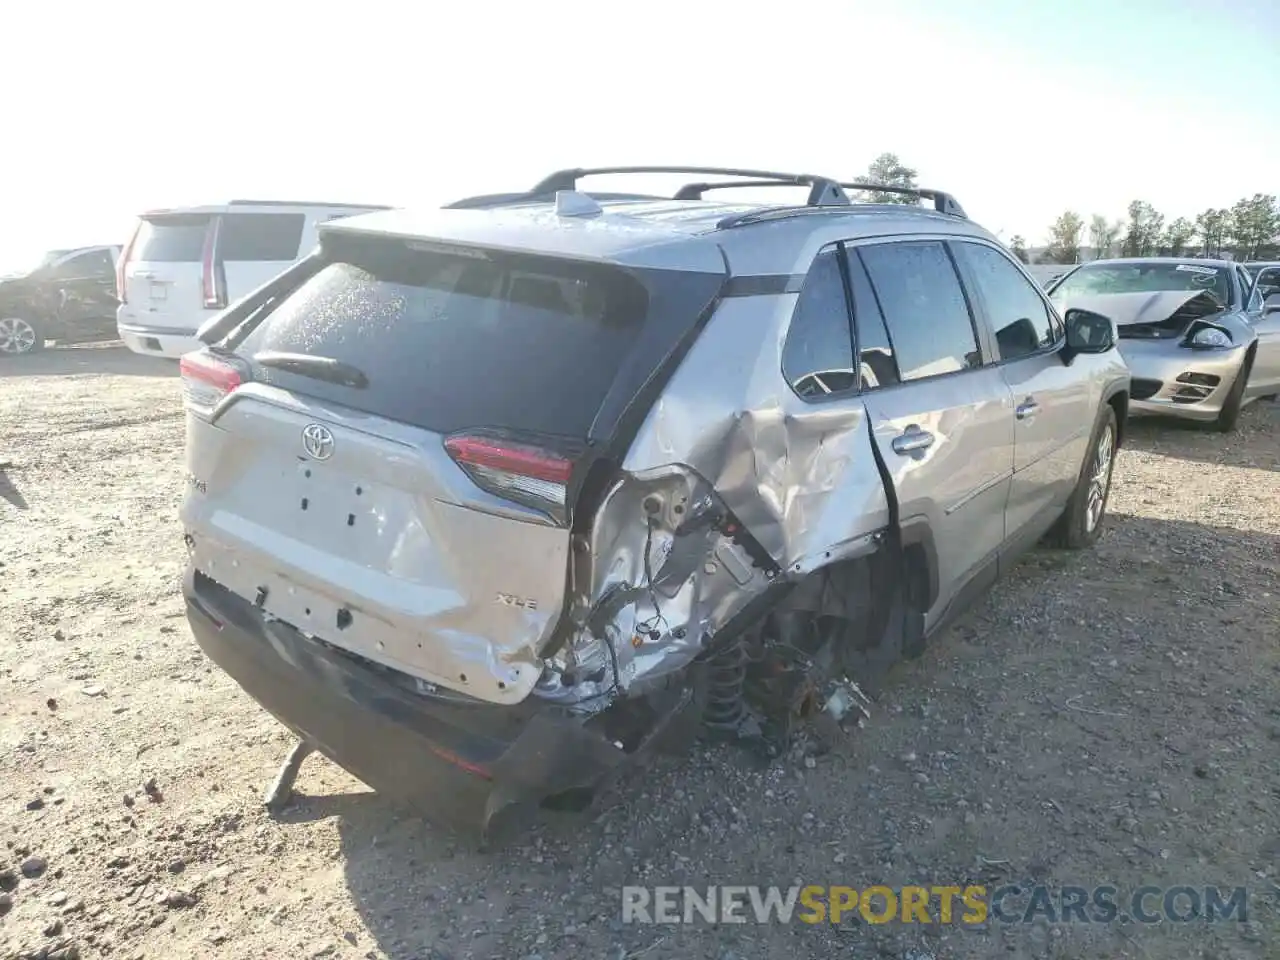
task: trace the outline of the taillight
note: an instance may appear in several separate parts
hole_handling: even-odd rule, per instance
[[[495,495],[521,504],[544,513],[561,523],[565,520],[567,509],[567,487],[573,468],[573,461],[559,454],[540,447],[501,438],[472,434],[448,436],[444,444],[447,451],[477,485]]]
[[[127,243],[122,250],[118,258],[116,266],[116,292],[117,300],[122,304],[127,303],[127,288],[126,267],[129,260],[135,243],[142,226],[142,220],[138,219]]]
[[[208,416],[222,399],[246,381],[240,366],[203,351],[196,351],[182,355],[180,359],[180,371],[182,379],[185,405],[191,411]]]
[[[206,234],[202,254],[202,290],[204,307],[211,309],[221,309],[227,305],[226,286],[221,264],[217,255],[217,249],[220,232],[221,218],[214,217]]]

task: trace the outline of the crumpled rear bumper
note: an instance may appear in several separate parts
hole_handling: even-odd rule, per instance
[[[251,604],[190,567],[183,581],[188,619],[196,640],[204,652],[277,719],[375,790],[406,800],[430,818],[461,830],[486,832],[494,815],[508,806],[599,785],[632,757],[581,720],[532,698],[514,706],[496,705],[457,696],[433,697],[412,691],[383,669],[309,638],[283,622],[268,620]]]

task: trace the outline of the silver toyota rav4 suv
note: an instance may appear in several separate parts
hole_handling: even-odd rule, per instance
[[[1131,381],[1108,318],[1082,310],[1059,315],[1020,265],[947,194],[919,189],[908,206],[854,202],[866,187],[814,176],[700,168],[613,168],[556,172],[527,193],[471,198],[443,210],[379,212],[325,224],[317,251],[204,326],[204,349],[181,359],[188,416],[185,591],[191,628],[205,652],[303,740],[378,789],[406,795],[440,818],[487,823],[496,811],[543,802],[581,803],[691,718],[730,736],[749,737],[807,713],[857,716],[860,690],[900,655],[911,655],[1042,537],[1083,548],[1099,535]],[[579,191],[585,176],[660,172],[705,177],[668,197]],[[705,199],[743,185],[792,187],[805,202],[784,206]]]

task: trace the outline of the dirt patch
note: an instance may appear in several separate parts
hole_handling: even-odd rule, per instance
[[[865,728],[823,754],[762,763],[733,748],[702,745],[685,759],[661,761],[591,819],[547,818],[509,849],[483,854],[386,802],[319,757],[307,761],[298,785],[304,796],[277,821],[263,813],[258,796],[291,745],[283,730],[201,655],[187,632],[177,588],[185,557],[176,513],[183,486],[181,409],[175,364],[139,359],[115,347],[59,350],[0,369],[0,503],[0,956],[522,958],[975,957],[1278,957],[1280,941],[1280,406],[1253,405],[1232,437],[1139,421],[1117,463],[1111,521],[1097,549],[1081,554],[1035,552],[924,658],[900,667]],[[1131,924],[987,922],[973,925],[639,925],[620,922],[623,885],[1006,884],[1116,888],[1121,901],[1140,885],[1248,887],[1248,922]]]

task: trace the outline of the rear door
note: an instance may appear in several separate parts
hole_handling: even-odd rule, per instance
[[[905,537],[910,541],[922,527],[936,559],[939,591],[927,620],[930,628],[967,584],[975,590],[995,579],[997,554],[1004,540],[1006,506],[1013,469],[1013,422],[1011,394],[998,369],[986,365],[976,328],[953,261],[944,242],[934,239],[908,239],[899,241],[860,243],[847,249],[865,403],[878,452],[891,477]]]
[[[399,239],[332,235],[324,243],[330,263],[282,302],[245,340],[227,343],[254,374],[228,401],[189,418],[188,466],[194,481],[183,516],[194,537],[196,567],[274,616],[328,642],[421,679],[495,702],[514,702],[526,696],[541,672],[539,653],[558,621],[566,590],[569,538],[565,515],[570,473],[597,416],[646,325],[649,303],[660,322],[678,310],[691,324],[719,289],[723,275],[706,274],[694,299],[682,304],[649,291],[666,276],[599,264],[477,251],[422,251]],[[189,386],[189,398],[229,380],[218,372]]]
[[[214,249],[225,286],[220,306],[235,301],[282,272],[300,256],[300,248],[308,214],[299,210],[242,211],[233,207],[221,215]]]
[[[134,322],[152,327],[170,328],[176,332],[195,331],[206,317],[203,302],[202,279],[202,259],[215,217],[211,212],[150,213],[141,217],[123,272],[126,299]]]
[[[952,242],[981,320],[989,331],[1000,371],[1012,391],[1014,405],[1015,463],[1006,516],[1007,538],[1025,536],[1037,539],[1045,527],[1061,512],[1076,483],[1096,416],[1087,378],[1061,360],[1059,352],[1065,338],[1064,327],[1038,288],[1006,254],[994,246],[974,239]]]
[[[56,265],[52,271],[52,281],[59,291],[61,324],[67,339],[93,339],[115,336],[115,312],[118,305],[115,295],[115,262],[111,248],[101,247],[79,252]]]

